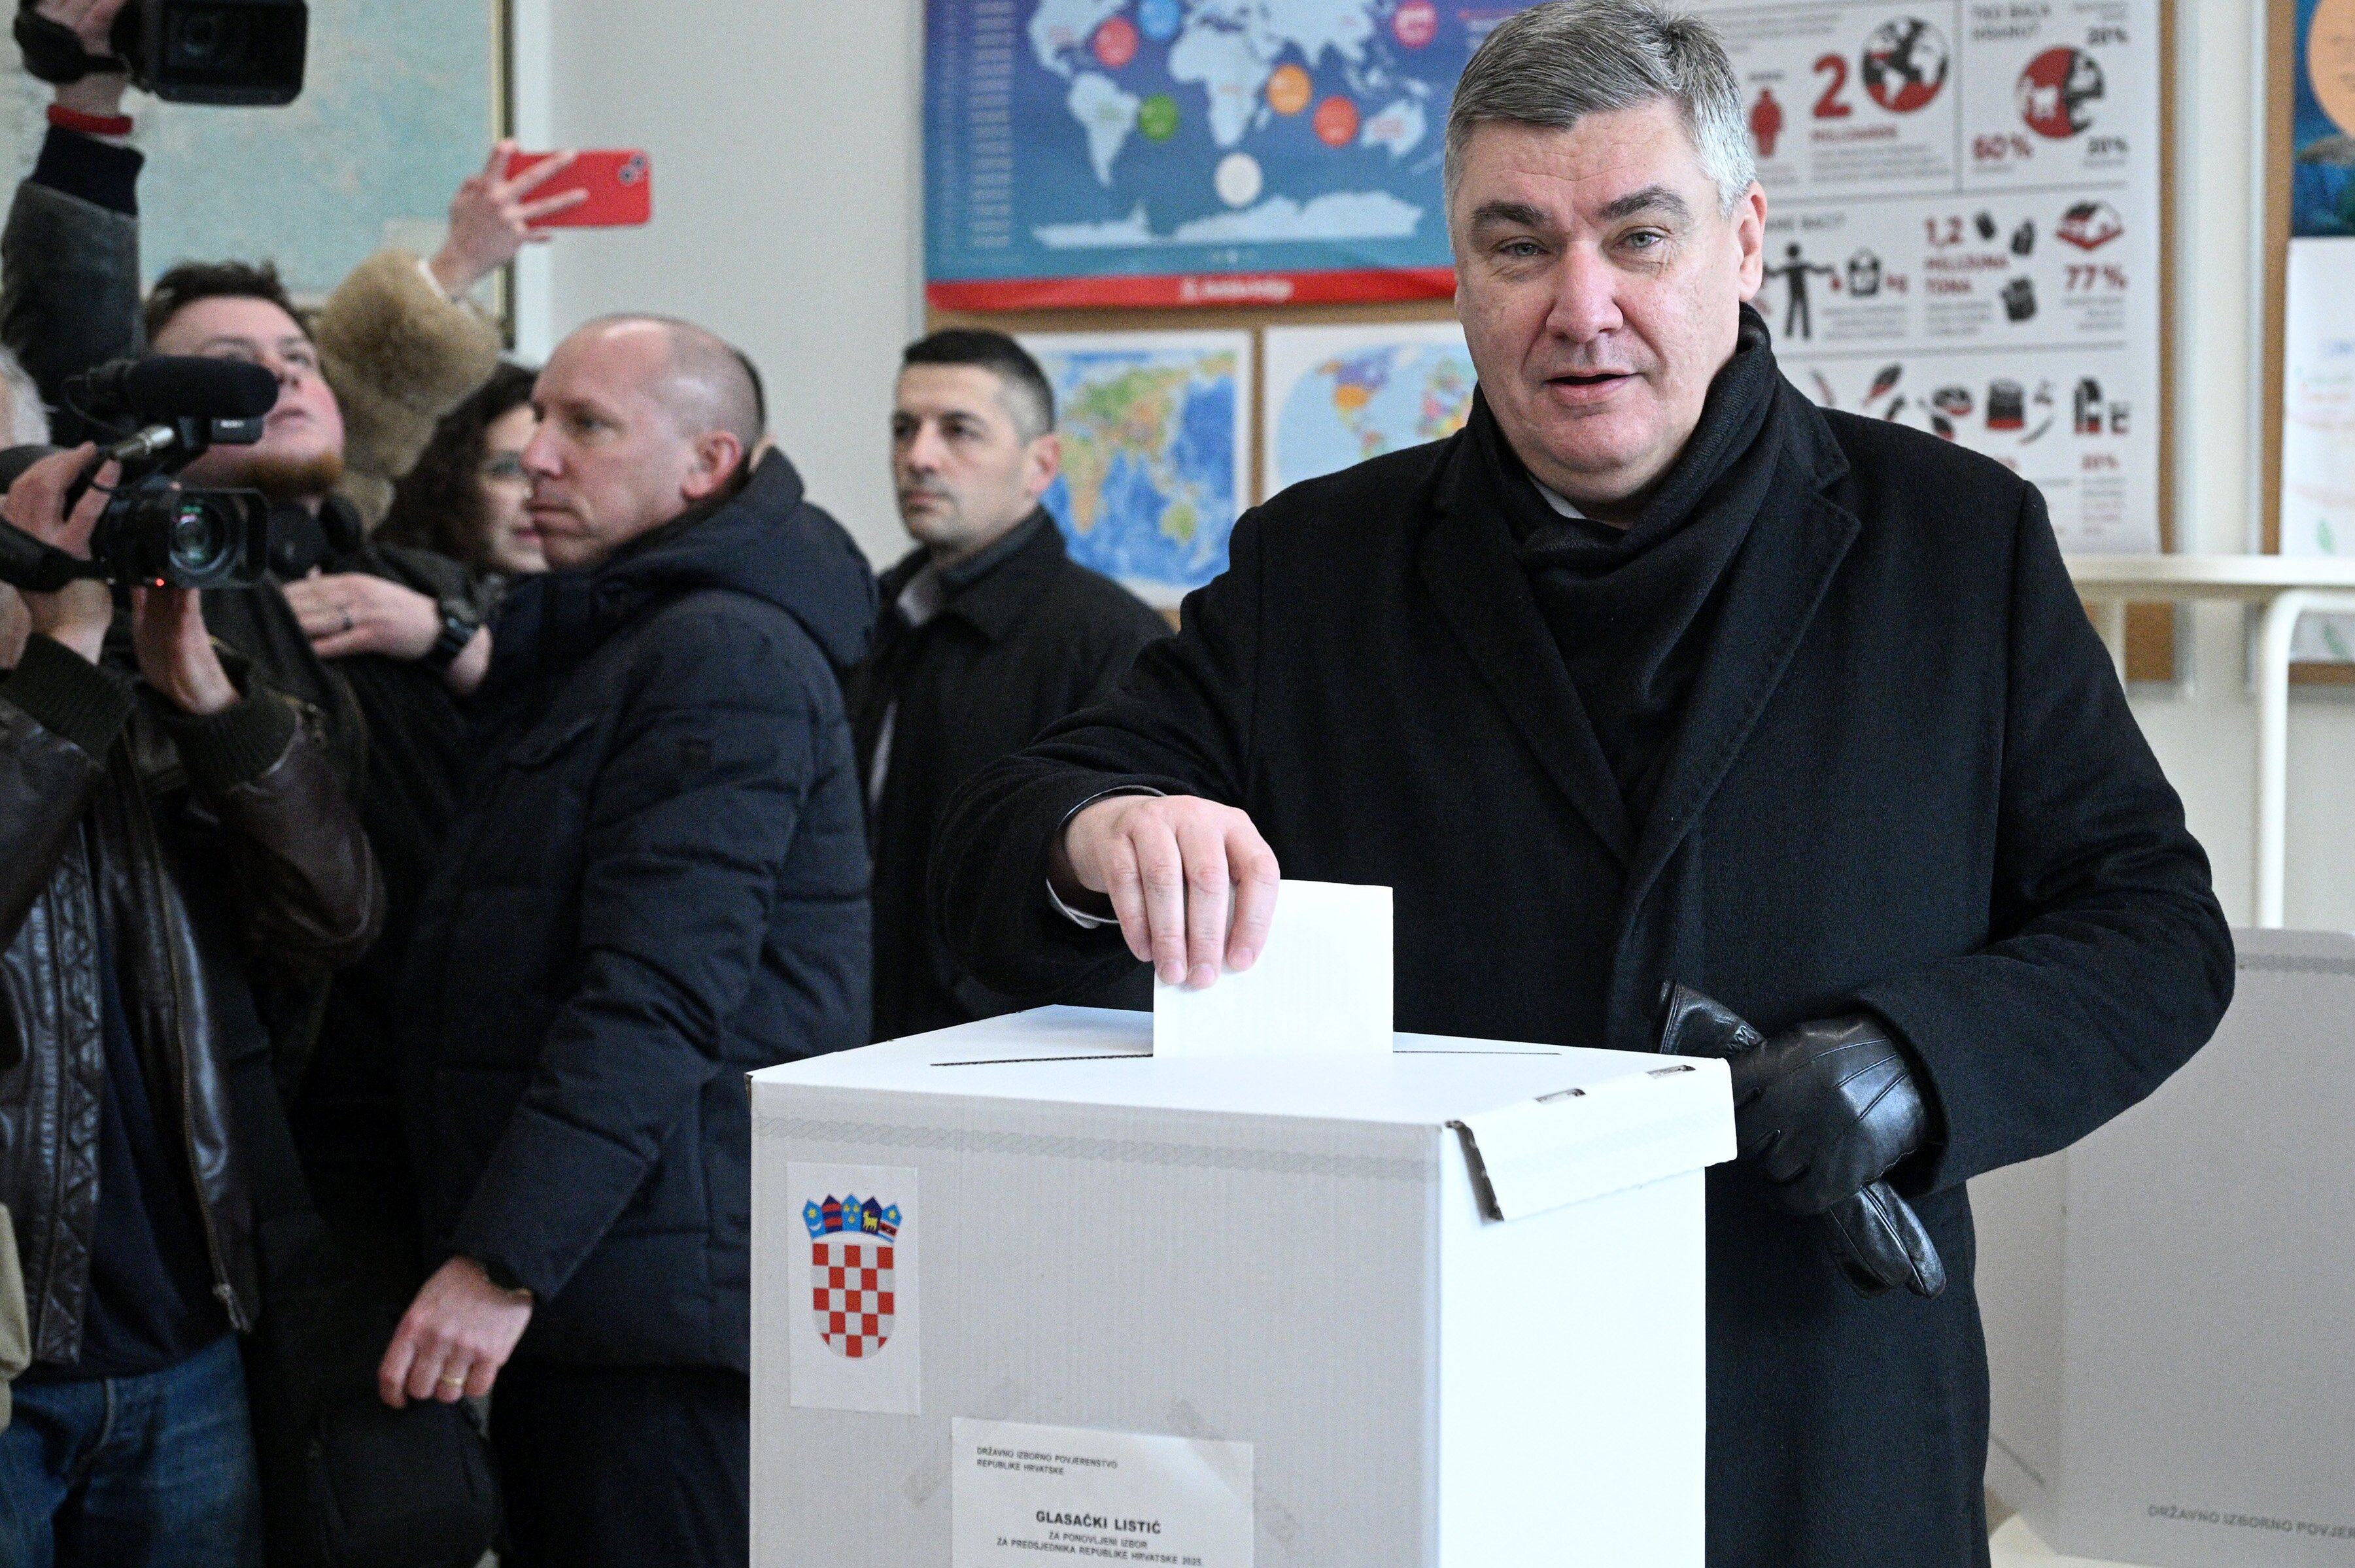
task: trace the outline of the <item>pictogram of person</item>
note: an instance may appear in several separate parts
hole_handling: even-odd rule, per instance
[[[1785,336],[1812,337],[1812,322],[1807,279],[1810,273],[1836,276],[1836,268],[1805,261],[1799,243],[1792,242],[1786,248],[1784,264],[1765,266],[1762,271],[1767,278],[1782,278],[1787,290],[1786,317],[1783,332]]]
[[[1769,87],[1762,87],[1759,96],[1750,112],[1749,126],[1760,157],[1772,159],[1785,121],[1783,108]]]

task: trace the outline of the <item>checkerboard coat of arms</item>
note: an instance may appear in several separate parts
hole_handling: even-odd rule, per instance
[[[903,1219],[900,1206],[849,1194],[837,1198],[830,1194],[823,1201],[810,1200],[805,1204],[804,1219],[811,1239],[811,1302],[817,1329],[826,1346],[837,1355],[854,1360],[874,1358],[888,1343],[893,1331],[896,1306],[895,1253]]]

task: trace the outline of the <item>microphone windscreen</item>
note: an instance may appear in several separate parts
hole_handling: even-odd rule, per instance
[[[278,379],[267,368],[247,361],[201,357],[156,356],[133,361],[123,372],[117,389],[123,403],[139,418],[165,421],[181,419],[244,420],[262,417],[272,410],[279,397]]]

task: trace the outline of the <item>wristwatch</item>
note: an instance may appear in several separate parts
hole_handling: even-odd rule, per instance
[[[441,628],[434,642],[422,656],[421,663],[437,673],[445,672],[465,650],[482,625],[481,616],[473,605],[462,598],[449,597],[438,602]]]

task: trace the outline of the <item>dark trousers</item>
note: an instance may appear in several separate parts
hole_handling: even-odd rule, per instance
[[[165,1371],[133,1377],[19,1383],[15,1390],[13,1423],[0,1434],[0,1563],[21,1568],[240,1568],[261,1562],[259,1496],[240,1360],[235,1338],[224,1336],[215,1345]]]
[[[620,1369],[517,1361],[502,1371],[491,1401],[491,1438],[501,1476],[510,1542],[501,1568],[743,1568],[749,1562],[749,1380],[743,1373],[703,1368]]]

